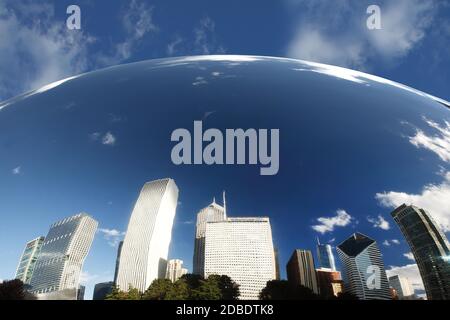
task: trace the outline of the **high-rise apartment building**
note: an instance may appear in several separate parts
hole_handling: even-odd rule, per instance
[[[33,274],[30,283],[32,292],[38,295],[39,299],[77,299],[80,286],[79,281],[84,261],[90,249],[98,224],[98,222],[85,213],[80,213],[57,222],[52,225],[42,245],[41,251],[36,262]]]
[[[173,222],[175,216],[178,199],[178,188],[173,179],[162,179],[145,183],[133,208],[121,251],[118,271],[117,275],[116,284],[121,290],[126,291],[131,287],[136,288],[143,292],[149,287],[153,280],[165,277],[166,267],[169,247],[171,239]]]
[[[26,245],[19,261],[18,268],[17,266],[15,278],[21,280],[25,284],[30,284],[31,279],[34,269],[37,260],[43,243],[45,238],[41,236],[33,240],[29,241]]]
[[[396,222],[408,243],[418,266],[428,299],[431,300],[450,300],[450,246],[447,238],[430,215],[423,209],[410,205],[403,204],[394,210],[391,214],[393,218]]]
[[[166,275],[166,279],[168,279],[172,281],[173,282],[177,281],[180,277],[188,273],[188,270],[185,268],[183,268],[183,261],[178,259],[170,259],[167,264]]]
[[[336,247],[343,267],[343,275],[345,287],[345,291],[352,293],[362,300],[391,300],[391,295],[383,261],[381,253],[377,245],[376,241],[360,233],[355,233],[346,240]]]

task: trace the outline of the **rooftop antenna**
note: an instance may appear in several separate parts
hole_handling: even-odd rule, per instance
[[[215,195],[213,198],[213,204],[215,204],[216,203],[215,199]]]
[[[226,208],[226,202],[225,191],[223,191],[223,200],[224,214],[225,218],[227,217]]]

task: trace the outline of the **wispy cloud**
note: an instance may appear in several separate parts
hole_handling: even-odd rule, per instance
[[[194,52],[205,55],[216,53],[220,54],[225,52],[224,47],[218,43],[215,27],[216,29],[215,23],[208,15],[200,20],[199,24],[194,30],[194,37],[195,35],[194,44]]]
[[[334,231],[335,227],[344,227],[350,224],[352,220],[352,217],[344,210],[340,209],[336,211],[336,215],[331,217],[320,217],[316,220],[320,223],[312,226],[312,229],[322,234]]]
[[[17,175],[21,174],[21,166],[19,166],[14,168],[11,170],[11,171],[13,175]]]
[[[183,38],[180,36],[176,36],[167,46],[167,54],[168,56],[172,56],[176,55],[179,51],[178,50],[180,46],[183,41]]]
[[[111,133],[112,132],[107,132],[104,134],[103,134],[99,132],[95,132],[91,134],[90,135],[90,139],[94,141],[100,141],[103,145],[114,146],[116,142],[116,136]]]
[[[390,60],[408,55],[426,37],[432,27],[437,28],[435,18],[438,12],[439,1],[429,0],[412,0],[380,1],[382,30],[369,30],[366,26],[366,8],[372,3],[368,1],[359,1],[355,3],[343,0],[330,1],[322,0],[311,1],[303,0],[288,0],[287,2],[294,15],[299,22],[293,37],[287,48],[287,54],[291,57],[357,68],[365,68],[371,59],[383,59]]]
[[[125,234],[126,233],[115,229],[99,228],[98,231],[99,233],[103,234],[104,239],[107,240],[109,245],[113,247],[117,247],[119,243],[123,238]]]
[[[380,204],[386,207],[393,208],[397,207],[404,203],[415,205],[424,209],[433,217],[444,232],[450,231],[450,201],[447,199],[450,199],[450,172],[447,172],[444,176],[444,181],[439,184],[430,184],[424,186],[421,193],[417,194],[410,194],[403,192],[397,192],[393,191],[380,193],[376,193],[376,198]]]
[[[390,240],[384,240],[382,244],[385,246],[390,247],[388,246],[395,245],[399,245],[400,243],[401,242],[397,239],[392,239]]]
[[[390,225],[388,221],[384,219],[384,217],[380,215],[379,214],[377,218],[367,217],[368,222],[370,222],[374,228],[378,228],[384,230],[388,230],[390,229]]]
[[[441,125],[431,120],[424,118],[424,120],[429,126],[435,130],[435,135],[430,135],[419,129],[416,130],[416,134],[408,139],[412,144],[418,148],[423,148],[435,153],[441,160],[450,163],[450,122],[446,121]]]
[[[415,261],[414,254],[413,256],[412,252],[407,252],[409,253],[404,253],[403,256],[412,261]]]

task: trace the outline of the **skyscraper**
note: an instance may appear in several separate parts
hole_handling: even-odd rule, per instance
[[[259,217],[248,217],[244,218],[228,218],[224,221],[210,222],[206,223],[205,239],[205,277],[213,274],[222,275],[227,275],[240,286],[240,299],[258,299],[260,291],[266,286],[267,281],[272,280],[276,278],[276,270],[271,228],[269,218]]]
[[[317,239],[317,255],[319,260],[319,264],[321,268],[325,268],[330,269],[334,271],[336,270],[334,255],[333,256],[332,247],[328,244],[321,244],[318,238]]]
[[[410,205],[403,204],[394,210],[391,214],[398,225],[409,245],[416,261],[422,278],[428,299],[433,300],[450,300],[450,245],[444,233],[440,230],[438,226],[429,214],[423,209]]]
[[[173,259],[168,261],[167,266],[166,272],[166,276],[165,278],[170,280],[173,282],[177,281],[179,278],[185,274],[187,274],[188,270],[184,268],[183,267],[183,261],[178,259]]]
[[[176,210],[178,198],[178,188],[173,179],[162,179],[145,183],[141,190],[132,212],[120,254],[120,258],[116,284],[121,290],[126,291],[131,287],[136,288],[142,292],[146,290],[155,279],[165,277],[168,252],[172,233],[172,228]]]
[[[105,300],[108,295],[112,293],[114,282],[104,282],[102,283],[97,283],[94,288],[93,296],[93,300]]]
[[[43,244],[30,282],[33,293],[37,294],[39,299],[77,299],[79,288],[80,288],[79,279],[84,261],[90,249],[98,224],[98,222],[85,213],[80,213],[57,222],[52,225],[47,235]]]
[[[346,291],[355,295],[362,300],[387,300],[391,299],[390,291],[384,265],[380,251],[377,245],[376,241],[360,233],[355,233],[337,247],[338,254],[342,263],[344,282]]]
[[[113,279],[114,284],[116,284],[117,280],[119,266],[120,262],[120,258],[123,244],[123,241],[120,241],[118,247],[116,261],[114,277],[114,281]]]
[[[204,276],[205,240],[206,222],[223,221],[226,219],[226,214],[225,193],[224,196],[224,205],[223,207],[216,203],[215,198],[210,205],[203,209],[199,211],[197,215],[196,230],[195,243],[194,247],[193,268],[193,273],[198,274]]]
[[[304,250],[296,249],[293,253],[286,267],[288,282],[296,286],[303,286],[308,288],[312,290],[315,294],[319,293],[314,262],[312,253],[308,250]]]
[[[25,247],[20,259],[16,272],[15,278],[21,280],[25,284],[30,284],[30,282],[34,269],[37,260],[43,243],[45,238],[41,236],[41,237],[35,239],[28,242]]]
[[[399,275],[395,275],[390,277],[389,278],[389,286],[396,290],[397,297],[401,300],[413,299],[414,297],[414,290],[411,285],[408,279],[400,276]]]

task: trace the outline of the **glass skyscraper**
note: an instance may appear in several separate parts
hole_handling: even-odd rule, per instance
[[[212,203],[208,206],[199,211],[197,215],[196,230],[195,242],[194,246],[193,269],[193,273],[198,275],[205,276],[204,272],[205,254],[205,238],[206,224],[207,222],[222,221],[226,220],[226,215],[225,198],[224,201],[224,205],[223,207],[216,203],[214,198]]]
[[[32,293],[37,294],[39,299],[77,299],[80,286],[79,280],[85,258],[89,252],[98,224],[98,222],[85,213],[80,213],[57,222],[52,225],[46,237],[37,260],[30,284]]]
[[[27,243],[21,256],[16,272],[15,278],[21,280],[25,284],[30,284],[30,282],[34,269],[37,260],[43,243],[45,238],[43,237],[39,237]]]
[[[334,256],[332,251],[332,247],[328,244],[321,244],[318,238],[317,239],[317,254],[319,261],[320,267],[323,268],[330,269],[334,271],[336,270],[336,268]]]
[[[377,245],[376,241],[360,233],[355,233],[337,247],[338,254],[342,263],[343,269],[342,274],[345,286],[345,291],[353,294],[362,300],[391,300],[391,295],[383,261],[381,253]]]
[[[450,246],[445,234],[441,231],[436,223],[428,213],[424,210],[415,206],[403,204],[392,212],[391,214],[398,225],[409,245],[416,261],[419,269],[428,299],[433,300],[450,300]]]
[[[116,284],[122,291],[128,291],[130,287],[136,288],[143,292],[149,287],[153,280],[165,277],[169,246],[171,241],[173,221],[175,216],[178,199],[178,188],[173,179],[161,179],[145,183],[141,190],[131,214],[127,230],[121,250],[118,270]]]

